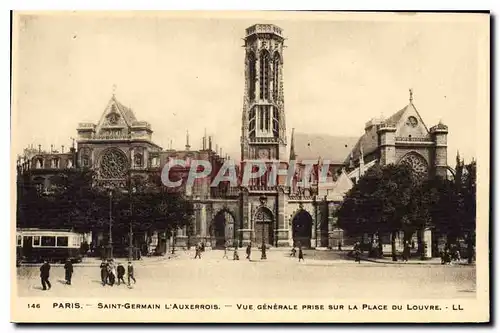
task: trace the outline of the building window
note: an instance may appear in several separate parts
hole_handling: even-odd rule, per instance
[[[90,159],[88,155],[84,155],[82,158],[82,166],[85,167],[89,167],[90,165]]]
[[[36,246],[40,246],[40,236],[34,236],[33,239],[33,245]]]
[[[106,179],[121,179],[126,175],[127,171],[128,164],[128,160],[125,154],[121,151],[117,149],[108,149],[103,155],[100,162],[100,168],[101,176]]]
[[[249,96],[250,100],[255,100],[256,80],[256,61],[255,56],[253,52],[248,53],[248,63],[249,73],[248,71],[249,79]]]
[[[139,153],[136,153],[134,157],[134,162],[135,166],[141,168],[143,165],[143,155]]]
[[[260,59],[260,99],[269,99],[269,82],[270,62],[269,55],[267,51],[263,51],[261,54]]]
[[[68,245],[68,237],[57,237],[57,246],[60,247],[67,247]]]
[[[17,237],[17,246],[21,246],[22,244],[22,237],[23,236],[19,235]]]
[[[249,134],[251,138],[255,137],[255,128],[256,124],[255,113],[255,108],[252,108],[250,111],[249,124]]]
[[[39,159],[36,159],[36,169],[41,169],[43,166],[43,160],[41,158],[37,158]]]
[[[41,246],[45,246],[49,247],[52,246],[52,247],[56,245],[56,238],[53,236],[42,236],[41,239]]]
[[[51,164],[51,168],[59,168],[59,160],[58,158],[54,158],[53,160],[52,158]]]
[[[273,106],[273,135],[274,137],[278,137],[279,135],[279,126],[278,113],[279,111],[275,108]]]
[[[276,102],[279,96],[279,88],[280,82],[279,78],[280,66],[281,60],[280,62],[280,57],[279,53],[276,52],[274,55],[273,66],[274,71],[273,84],[273,98]]]
[[[260,127],[259,127],[262,132],[264,129],[264,109],[262,108],[265,108],[261,106],[259,109],[259,114],[260,112],[259,117]]]

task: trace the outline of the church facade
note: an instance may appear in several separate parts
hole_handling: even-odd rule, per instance
[[[447,172],[447,127],[441,123],[428,129],[415,107],[411,92],[408,105],[387,119],[372,119],[366,123],[365,132],[361,137],[351,137],[302,133],[293,129],[288,143],[286,135],[286,118],[283,71],[285,39],[281,28],[270,24],[257,24],[245,30],[245,52],[244,67],[245,77],[244,100],[242,110],[240,172],[248,164],[257,161],[267,166],[278,165],[285,169],[294,160],[298,167],[291,183],[286,183],[282,176],[276,184],[269,184],[266,176],[251,180],[249,184],[233,186],[226,181],[217,187],[211,187],[215,172],[188,187],[183,183],[182,191],[195,205],[195,215],[192,231],[178,230],[176,245],[181,247],[203,241],[207,247],[262,245],[269,247],[287,247],[299,244],[305,247],[320,248],[334,248],[338,243],[349,244],[348,240],[336,226],[336,214],[345,194],[368,168],[375,164],[405,163],[411,165],[414,171],[423,177],[445,177]],[[172,160],[185,160],[185,167],[178,170],[184,179],[192,160],[208,160],[216,172],[228,158],[213,146],[212,138],[205,135],[200,149],[192,149],[187,134],[185,149],[163,148],[154,143],[152,127],[149,123],[137,120],[133,110],[125,106],[113,95],[106,106],[100,119],[95,123],[81,123],[77,129],[78,136],[76,144],[67,152],[52,149],[47,152],[29,146],[18,160],[18,174],[29,174],[31,180],[50,193],[51,178],[66,169],[90,168],[96,172],[96,186],[117,190],[127,190],[131,181],[138,186],[162,186],[157,180],[164,166]],[[160,245],[163,235],[158,231],[140,238],[151,248],[163,253]],[[326,183],[318,181],[319,174],[328,159]],[[317,160],[311,173],[306,172],[306,161]],[[106,234],[93,235],[96,244],[106,238]],[[303,187],[302,180],[309,176],[309,183]]]

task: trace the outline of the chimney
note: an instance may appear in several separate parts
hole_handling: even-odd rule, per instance
[[[64,153],[64,145],[62,145],[61,148],[61,153]]]
[[[39,153],[41,153],[41,146],[39,143],[38,148]]]
[[[209,150],[212,150],[212,136],[209,136],[208,147]]]
[[[50,147],[50,153],[54,152],[53,151],[53,144],[51,144]]]

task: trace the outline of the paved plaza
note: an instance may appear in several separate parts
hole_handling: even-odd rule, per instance
[[[453,265],[402,263],[381,263],[364,261],[360,264],[347,259],[334,251],[305,251],[305,262],[298,263],[298,259],[289,257],[289,252],[274,249],[267,252],[267,260],[260,260],[260,251],[254,250],[252,254],[252,261],[245,260],[245,252],[243,248],[239,253],[240,261],[232,261],[232,252],[228,251],[229,259],[222,259],[224,251],[214,250],[203,253],[202,259],[193,259],[194,251],[178,251],[175,258],[146,258],[139,262],[134,262],[137,284],[129,288],[125,285],[103,287],[100,283],[100,271],[97,260],[86,264],[76,264],[72,286],[64,285],[64,269],[59,265],[53,265],[50,278],[52,289],[48,291],[41,291],[38,266],[23,266],[17,268],[19,297],[135,297],[188,298],[260,298],[268,296],[276,298],[364,298],[368,297],[393,299],[398,298],[429,299],[452,298],[472,298],[476,296],[476,266]]]

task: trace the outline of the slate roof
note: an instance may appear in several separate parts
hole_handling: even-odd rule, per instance
[[[357,137],[341,136],[335,136],[324,134],[293,133],[293,147],[291,147],[291,159],[293,154],[296,156],[296,160],[300,161],[305,160],[316,160],[320,157],[324,160],[329,160],[334,164],[343,164],[346,156],[349,154],[358,139]]]
[[[344,163],[348,164],[352,153],[352,157],[354,161],[358,160],[360,155],[360,148],[362,145],[363,153],[365,157],[370,154],[377,150],[378,146],[378,137],[376,127],[375,127],[365,132],[361,137],[359,137],[356,143],[351,150],[345,157]],[[381,122],[387,125],[396,126],[400,121],[403,116],[410,107],[414,108],[413,104],[409,102],[409,104],[386,119]]]

